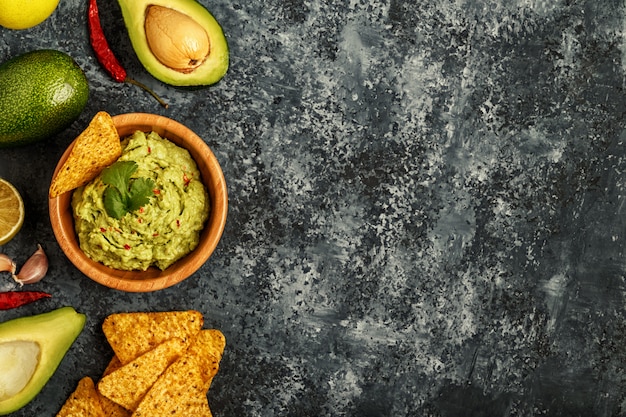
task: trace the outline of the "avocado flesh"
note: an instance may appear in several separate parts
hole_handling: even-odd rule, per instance
[[[148,72],[157,79],[167,84],[175,86],[204,86],[216,83],[225,75],[229,64],[229,48],[221,26],[209,11],[201,4],[194,0],[118,0],[133,49],[141,63]],[[164,65],[154,56],[148,44],[144,27],[146,11],[149,6],[159,6],[173,9],[192,18],[207,31],[210,42],[210,52],[207,58],[199,67],[188,73],[179,72]]]
[[[4,415],[14,412],[27,404],[41,391],[58,367],[65,355],[84,327],[86,320],[86,316],[77,312],[71,307],[63,307],[47,313],[10,320],[0,324],[0,353],[14,355],[14,359],[21,361],[23,366],[21,374],[15,364],[5,360],[0,360],[0,390],[7,386],[11,386],[4,393],[0,391],[0,415]],[[17,392],[13,392],[18,390],[19,384],[24,386]]]

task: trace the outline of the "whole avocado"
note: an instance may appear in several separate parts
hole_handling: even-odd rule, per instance
[[[46,49],[28,52],[10,59],[0,65],[0,147],[19,146],[39,141],[60,132],[78,118],[87,103],[89,92],[88,82],[83,71],[72,57],[60,51]]]

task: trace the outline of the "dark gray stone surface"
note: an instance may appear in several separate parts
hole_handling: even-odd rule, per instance
[[[55,298],[1,314],[6,319],[71,305],[88,316],[87,326],[41,395],[15,416],[54,416],[81,376],[99,377],[111,354],[99,327],[104,317],[113,312],[196,308],[205,314],[207,326],[220,328],[228,338],[224,360],[208,396],[214,416],[626,416],[625,238],[626,154],[624,127],[625,10],[621,1],[402,1],[202,1],[223,25],[231,50],[231,68],[220,84],[201,90],[176,89],[153,80],[140,66],[130,46],[116,1],[100,1],[103,23],[113,49],[132,76],[150,85],[171,104],[165,111],[139,88],[114,83],[97,64],[87,39],[86,1],[63,0],[54,15],[40,26],[23,32],[0,29],[0,59],[38,48],[55,48],[71,54],[86,72],[92,91],[87,109],[70,128],[45,143],[0,152],[0,174],[20,188],[27,206],[27,220],[18,237],[0,249],[22,263],[40,242],[50,256],[50,274],[36,288],[52,292]],[[47,189],[57,158],[97,111],[162,113],[187,125],[207,141],[222,164],[229,187],[230,209],[225,233],[214,256],[192,277],[176,287],[154,293],[130,294],[104,288],[84,277],[65,258],[53,237],[47,212]],[[15,289],[8,276],[0,283],[0,290]]]

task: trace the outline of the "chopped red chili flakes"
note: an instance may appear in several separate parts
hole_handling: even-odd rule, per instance
[[[124,247],[124,249],[129,250],[131,249],[131,246],[127,244],[125,244]]]
[[[160,190],[155,188],[153,191],[153,192],[155,195],[159,195],[160,194]]]
[[[177,227],[180,227],[180,220],[178,219],[177,218],[176,223]]]
[[[188,174],[184,173],[183,176],[184,185],[187,186],[188,186],[191,181],[191,179],[186,175]]]
[[[106,228],[102,227],[101,226],[100,230],[103,234],[104,233],[107,231]]]

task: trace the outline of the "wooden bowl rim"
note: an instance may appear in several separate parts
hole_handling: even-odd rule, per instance
[[[70,205],[72,190],[54,198],[49,198],[49,214],[54,234],[62,250],[72,263],[87,277],[107,287],[128,292],[148,292],[160,290],[174,285],[189,277],[205,263],[214,251],[224,231],[227,216],[228,202],[226,183],[220,164],[210,148],[195,132],[178,122],[165,116],[146,113],[126,113],[112,117],[121,139],[138,130],[155,132],[188,150],[198,165],[203,177],[203,182],[209,193],[211,206],[210,216],[200,237],[200,243],[192,252],[163,271],[151,266],[147,271],[124,271],[110,268],[87,257],[80,248],[74,228],[73,216]],[[63,153],[53,173],[53,179],[62,165],[68,158],[76,140],[74,140]]]

